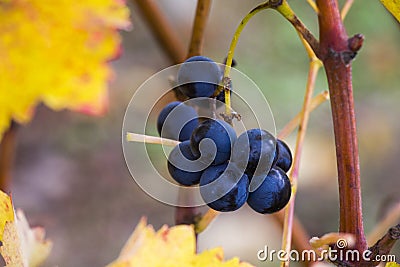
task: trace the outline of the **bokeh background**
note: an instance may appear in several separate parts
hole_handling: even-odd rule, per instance
[[[103,266],[115,258],[142,215],[157,229],[163,224],[174,225],[174,208],[156,201],[141,191],[128,172],[122,152],[121,131],[124,112],[133,93],[147,78],[171,64],[145,23],[135,4],[130,3],[133,28],[131,32],[122,32],[124,53],[113,64],[116,74],[115,80],[110,84],[110,110],[104,117],[93,117],[64,111],[54,112],[44,107],[38,107],[34,121],[20,129],[12,190],[15,206],[24,210],[31,225],[40,225],[46,228],[48,238],[53,240],[55,246],[45,266]],[[400,60],[400,26],[377,0],[356,0],[345,22],[349,35],[360,33],[365,34],[365,43],[353,64],[353,73],[361,168],[365,231],[370,232],[392,201],[400,201],[400,166],[398,162],[400,155],[400,74],[398,64]],[[278,131],[301,109],[308,68],[308,58],[292,26],[274,11],[264,11],[254,17],[242,34],[235,56],[239,70],[245,73],[259,85],[271,105]],[[338,192],[333,133],[329,102],[312,112],[303,152],[296,205],[296,213],[313,237],[338,230]],[[275,266],[279,263],[258,262],[255,253],[266,245],[273,249],[280,249],[280,228],[270,216],[262,216],[245,207],[238,211],[219,216],[206,231],[199,236],[199,250],[223,245],[227,257],[237,256],[258,266]],[[240,21],[259,1],[219,0],[213,2],[204,45],[204,55],[221,63],[225,57],[234,31]],[[195,0],[163,0],[158,3],[184,43],[188,44],[196,4]],[[317,35],[317,17],[304,0],[289,2],[302,20]],[[316,93],[328,88],[325,77],[321,70],[316,87]],[[286,140],[294,149],[295,133]],[[400,259],[400,250],[398,244],[393,253]]]

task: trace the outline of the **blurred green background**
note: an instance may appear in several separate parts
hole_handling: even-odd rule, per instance
[[[147,216],[149,222],[157,228],[164,224],[172,225],[174,221],[174,209],[151,198],[138,187],[130,175],[124,161],[121,144],[121,130],[124,112],[133,93],[147,78],[171,64],[145,23],[136,6],[131,4],[133,28],[131,32],[122,32],[124,54],[113,64],[117,77],[110,85],[110,111],[103,117],[91,117],[69,112],[54,112],[39,106],[34,120],[20,130],[12,191],[15,206],[24,210],[31,224],[45,226],[48,238],[54,240],[54,248],[45,266],[103,266],[115,258],[142,215]],[[367,233],[373,228],[390,197],[399,201],[400,175],[400,144],[400,73],[398,65],[400,61],[400,26],[377,0],[356,0],[345,22],[349,36],[358,32],[365,35],[365,43],[353,64],[354,91],[359,140],[365,229]],[[242,34],[236,52],[237,68],[257,83],[270,103],[279,130],[301,109],[308,69],[308,58],[292,26],[274,11],[263,11],[252,19]],[[312,113],[302,157],[296,208],[296,213],[313,237],[338,230],[338,196],[336,166],[330,106],[328,102]],[[277,266],[278,263],[259,263],[256,258],[257,251],[267,245],[272,249],[279,249],[281,236],[279,228],[271,216],[258,215],[246,206],[238,211],[221,215],[199,238],[199,250],[220,246],[224,247],[226,257],[237,256],[258,266]],[[204,45],[204,55],[221,63],[225,57],[234,31],[240,21],[259,1],[219,0],[213,2]],[[184,43],[188,44],[196,4],[194,0],[163,0],[158,2]],[[288,1],[306,25],[317,35],[317,17],[305,1],[292,1]],[[316,92],[328,89],[323,69],[317,81]],[[287,139],[293,150],[295,143],[295,133]],[[400,245],[393,252],[400,260]]]

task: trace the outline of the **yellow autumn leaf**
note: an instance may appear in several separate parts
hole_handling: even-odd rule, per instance
[[[14,211],[12,206],[11,197],[2,191],[0,189],[0,241],[2,241],[4,229],[6,224],[6,222],[10,222],[14,221]]]
[[[400,0],[380,0],[381,2],[392,15],[400,22]]]
[[[17,233],[17,229],[16,225],[12,222],[7,222],[4,229],[3,238],[3,243],[0,248],[0,252],[7,266],[23,266],[23,267],[27,266],[27,260],[23,258],[21,247],[21,242],[18,234]]]
[[[104,112],[107,104],[107,85],[113,75],[108,62],[117,56],[120,51],[120,37],[117,29],[126,29],[130,27],[129,16],[129,10],[123,0],[89,0],[83,1],[61,0],[57,1],[43,0],[0,0],[0,140],[4,131],[9,127],[11,119],[21,123],[26,123],[31,119],[36,105],[42,102],[54,110],[67,109],[78,110],[93,114],[99,114]]]
[[[385,266],[388,267],[400,267],[400,264],[399,264],[395,262],[388,262],[388,264],[387,262]]]
[[[118,258],[106,267],[134,267],[138,266],[159,267],[201,267],[205,266],[210,267],[252,267],[249,263],[240,262],[238,258],[234,258],[225,262],[222,248],[215,248],[196,255],[195,238],[195,233],[193,227],[188,225],[181,225],[170,227],[164,226],[156,232],[151,225],[147,225],[146,219],[142,218],[134,231],[122,249]]]
[[[17,210],[15,220],[6,222],[3,236],[2,245],[0,248],[0,252],[6,263],[6,267],[37,267],[41,265],[50,253],[52,246],[52,242],[44,238],[45,234],[44,229],[40,227],[30,228],[25,216],[21,210]]]
[[[198,267],[206,267],[204,266],[211,267],[252,267],[254,266],[250,264],[245,262],[240,262],[239,258],[236,257],[231,259],[224,262],[223,260],[224,256],[223,249],[219,247],[206,251],[205,251],[200,254],[198,254],[193,258],[192,265],[189,266]]]

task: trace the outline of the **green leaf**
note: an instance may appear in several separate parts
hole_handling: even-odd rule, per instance
[[[392,15],[400,22],[400,0],[380,0],[381,2]]]

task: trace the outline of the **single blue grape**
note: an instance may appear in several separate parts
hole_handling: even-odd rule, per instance
[[[233,128],[227,123],[225,121],[212,119],[207,119],[198,125],[198,126],[193,132],[190,140],[191,142],[191,147],[192,151],[195,156],[201,157],[204,162],[212,162],[213,165],[218,165],[223,163],[229,160],[231,153],[231,149],[233,145],[236,140],[236,134]],[[215,152],[212,146],[216,145],[216,154],[211,152]],[[202,151],[200,151],[200,144],[202,141],[202,145]]]
[[[202,56],[195,56],[188,59],[181,65],[177,75],[177,80],[180,85],[179,90],[184,94],[190,98],[203,97],[208,97],[212,96],[214,92],[217,88],[219,83],[222,76],[222,72],[218,65],[214,61],[209,58]]]
[[[291,185],[290,181],[285,172],[278,167],[273,167],[270,171],[261,184],[255,191],[249,193],[249,198],[248,196],[247,202],[252,209],[258,213],[267,214],[276,212],[284,208],[289,201],[291,196]]]
[[[175,181],[182,185],[189,186],[194,185],[199,183],[201,175],[206,166],[196,159],[199,159],[193,155],[190,148],[190,142],[191,141],[187,140],[174,147],[174,148],[169,155],[167,164],[169,173]]]
[[[189,140],[193,130],[197,127],[198,123],[198,116],[196,111],[191,107],[179,101],[175,101],[170,103],[163,108],[160,113],[157,120],[157,128],[158,132],[163,138],[167,138],[182,141]]]
[[[248,197],[248,192],[249,180],[246,174],[242,174],[233,163],[228,164],[226,163],[221,165],[211,166],[205,169],[200,179],[200,192],[203,199],[209,207],[215,210],[223,212],[238,210],[246,201]]]
[[[250,129],[239,136],[233,147],[231,160],[236,163],[239,168],[246,171],[245,172],[250,178],[254,175],[260,176],[261,175],[267,175],[272,165],[273,160],[275,152],[275,146],[276,140],[274,136],[267,131],[260,129]]]
[[[288,172],[292,164],[292,155],[290,149],[287,144],[283,141],[279,139],[277,139],[275,156],[274,159],[274,165],[280,167],[284,172]]]

